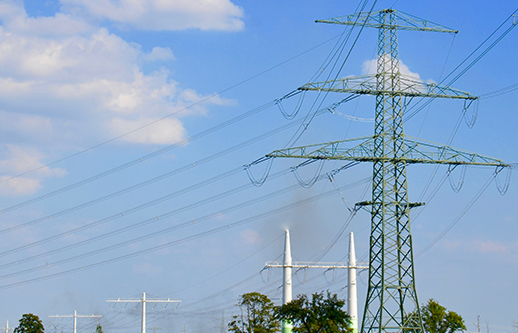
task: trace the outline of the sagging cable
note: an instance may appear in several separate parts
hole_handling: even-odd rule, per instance
[[[361,163],[357,161],[353,161],[346,164],[339,168],[333,170],[328,173],[327,172],[328,177],[333,177],[341,171],[349,168],[356,165],[360,164]]]
[[[330,181],[334,187],[337,191],[345,205],[348,210],[348,211],[352,213],[352,210],[345,197],[338,189],[334,181],[334,176],[330,173],[327,174],[327,175]]]
[[[336,269],[332,268],[327,268],[323,273],[323,275],[326,280],[328,284],[334,285],[336,281]],[[331,280],[330,281],[327,275],[327,274],[330,270],[332,274],[331,276]]]
[[[287,112],[282,104],[282,101],[286,99],[290,98],[303,92],[299,90],[295,90],[291,92],[280,98],[275,100],[275,104],[276,104],[281,112],[281,113],[285,119],[290,120],[296,117],[300,110],[304,101],[305,93],[306,92],[302,93],[298,100],[294,110],[291,114]]]
[[[501,195],[505,195],[507,192],[510,184],[512,168],[510,167],[497,167],[495,171],[495,181],[497,189]],[[499,178],[498,176],[503,169],[507,169],[507,171],[504,182],[503,184],[500,183]]]
[[[307,279],[307,268],[300,268],[295,271],[295,275],[297,279],[300,284],[305,284]],[[303,271],[303,279],[301,280],[298,273],[301,271]]]
[[[333,114],[337,115],[341,117],[352,121],[361,122],[374,122],[374,118],[364,118],[356,117],[345,114],[338,111],[334,108],[328,110]]]
[[[472,109],[472,111],[471,115],[468,120],[468,114],[467,112],[473,102],[473,100],[464,100],[463,115],[463,117],[468,128],[473,128],[476,122],[478,115],[479,104],[479,100],[477,99],[475,103],[475,105]]]
[[[260,271],[261,280],[262,278],[263,283],[268,284],[270,283],[271,271],[269,268],[265,267]],[[263,275],[263,271],[264,271],[267,270],[267,276],[266,281]]]
[[[305,161],[296,166],[291,168],[291,169],[300,185],[305,188],[309,188],[313,186],[320,177],[321,173],[325,160],[323,159],[320,160],[320,164],[317,168],[317,169],[313,178],[308,181],[303,181],[298,172],[298,169],[305,166],[317,161],[316,159],[309,159]]]
[[[349,115],[337,111],[338,106],[339,106],[344,103],[348,102],[361,96],[359,95],[354,95],[352,94],[339,101],[332,104],[324,109],[335,115],[337,115],[346,119],[354,121],[363,122],[374,122],[374,118],[362,118]]]
[[[250,180],[254,186],[258,187],[262,186],[267,179],[269,175],[272,166],[273,160],[273,158],[264,156],[249,164],[244,165],[244,168]],[[256,165],[266,161],[267,165],[265,170],[261,178],[257,179],[253,176],[250,170],[251,165]]]
[[[334,176],[341,171],[347,169],[360,163],[361,162],[353,161],[351,162],[346,164],[339,168],[333,170],[327,173],[327,176],[330,181],[340,196],[346,207],[350,213],[353,213],[353,209],[357,209],[355,208],[351,208],[347,201],[345,197],[339,190],[334,181]]]
[[[457,165],[449,165],[448,170],[448,179],[451,187],[455,193],[459,193],[464,183],[465,176],[467,167],[465,166],[467,165],[463,165],[462,168],[459,180],[458,180],[457,184],[454,184],[451,175],[453,171],[454,170],[459,166]]]

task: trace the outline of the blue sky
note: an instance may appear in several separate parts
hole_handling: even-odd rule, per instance
[[[314,23],[315,20],[354,13],[358,1],[284,1],[176,0],[102,1],[84,0],[4,1],[0,2],[0,207],[0,286],[3,296],[0,324],[8,320],[12,327],[23,313],[35,313],[43,319],[48,332],[70,330],[71,320],[51,320],[48,315],[99,314],[107,332],[139,332],[139,309],[107,306],[106,299],[135,298],[145,291],[152,297],[183,300],[178,308],[150,309],[147,326],[173,332],[215,331],[237,311],[233,305],[241,293],[257,290],[280,302],[280,270],[261,271],[265,262],[280,258],[283,229],[291,229],[294,260],[309,261],[320,256],[346,221],[349,212],[341,197],[351,204],[369,196],[370,186],[363,179],[371,174],[371,165],[355,166],[334,176],[337,189],[325,178],[308,189],[300,187],[289,168],[300,161],[274,160],[269,180],[261,187],[252,186],[242,166],[288,144],[302,120],[317,97],[308,93],[295,120],[286,120],[272,102],[315,78],[323,81],[328,71],[325,63],[344,27]],[[433,298],[464,317],[471,332],[478,315],[491,332],[511,332],[513,320],[518,320],[518,290],[514,283],[518,265],[517,181],[514,176],[504,197],[497,191],[494,180],[471,208],[465,210],[492,175],[493,169],[467,167],[462,189],[455,194],[447,179],[430,200],[426,199],[447,173],[447,167],[439,168],[426,194],[422,194],[435,167],[414,165],[407,168],[411,201],[428,201],[424,209],[414,212],[412,226],[415,254],[419,253],[461,215],[459,221],[432,247],[415,258],[418,295],[421,302]],[[516,9],[515,1],[377,1],[375,9],[391,7],[461,31],[457,35],[400,31],[398,42],[403,70],[423,79],[439,82],[459,64]],[[517,91],[481,100],[473,129],[464,123],[455,131],[463,106],[460,101],[437,100],[405,123],[406,134],[445,144],[453,135],[452,146],[517,163],[516,104]],[[516,28],[452,85],[478,96],[516,84],[518,40]],[[301,145],[371,135],[375,99],[362,96],[314,119],[297,142]],[[308,293],[329,289],[345,298],[345,272],[297,272],[294,293]],[[345,261],[349,232],[354,232],[360,258],[367,253],[369,214],[361,210],[322,261]],[[365,29],[343,67],[341,76],[365,74],[376,55],[376,31]],[[51,193],[131,161],[135,165],[61,193]],[[359,286],[359,309],[363,308],[367,276],[362,273]],[[310,178],[319,168],[314,163],[300,170],[302,178]],[[82,319],[77,332],[92,332],[95,322]],[[298,95],[282,103],[288,112],[296,108]],[[232,124],[228,120],[257,108],[258,112]],[[322,175],[341,166],[340,162],[325,162]],[[148,154],[180,142],[179,146],[147,159]],[[331,94],[321,105],[328,106],[344,97]],[[313,201],[292,209],[282,208],[309,198]],[[453,170],[452,184],[462,179],[462,170]],[[259,177],[266,165],[258,164],[250,170]],[[255,141],[238,149],[232,147],[257,137]],[[276,209],[280,212],[259,218],[253,217]],[[281,125],[287,128],[264,136]],[[221,124],[226,126],[210,132],[205,131]]]

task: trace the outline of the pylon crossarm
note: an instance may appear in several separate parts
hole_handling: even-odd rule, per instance
[[[376,28],[394,28],[398,30],[426,31],[433,32],[458,33],[458,31],[415,16],[391,9],[386,9],[375,12],[362,12],[350,15],[320,20],[316,20],[317,23],[326,23],[356,26],[362,26]],[[388,25],[382,19],[385,13],[395,13],[398,23],[394,25]]]
[[[343,263],[333,263],[323,262],[319,263],[311,262],[295,262],[289,265],[287,265],[282,262],[268,262],[265,264],[265,268],[282,268],[286,267],[293,268],[311,268],[334,269],[347,269],[351,268],[358,269],[369,269],[368,265],[360,263],[355,265],[350,265]]]
[[[512,167],[512,165],[504,162],[501,160],[486,156],[462,150],[447,146],[425,141],[420,139],[411,138],[407,136],[405,138],[406,153],[405,160],[408,163],[422,163],[437,164],[460,165],[473,165],[484,166],[507,167]]]
[[[369,158],[372,154],[373,138],[374,137],[370,136],[331,142],[297,147],[283,149],[274,151],[271,153],[266,155],[266,157],[288,157],[297,158],[320,159],[330,159],[353,160],[357,161],[357,155],[362,154]],[[363,141],[358,145],[354,146],[353,148],[344,148],[349,143],[358,141]],[[348,156],[351,158],[346,158]]]
[[[447,146],[405,136],[404,142],[405,148],[405,155],[400,157],[386,156],[375,156],[374,151],[374,137],[365,137],[306,146],[296,147],[275,151],[265,156],[270,157],[288,157],[293,158],[345,160],[371,162],[381,161],[432,164],[465,165],[492,166],[503,168],[514,167],[514,165],[506,163],[501,160]],[[348,148],[347,144],[359,140],[365,140],[358,145]]]
[[[466,92],[419,79],[405,75],[399,74],[384,73],[378,74],[348,77],[334,80],[309,83],[297,89],[308,91],[321,91],[345,93],[376,95],[394,95],[410,97],[420,97],[443,98],[471,100],[475,100],[479,98]],[[378,82],[380,77],[384,77],[387,82],[392,80],[391,77],[395,75],[399,75],[399,86],[394,90],[380,90]]]

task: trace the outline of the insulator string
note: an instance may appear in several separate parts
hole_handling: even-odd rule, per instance
[[[468,114],[467,112],[471,105],[473,101],[471,101],[465,100],[464,102],[463,117],[465,122],[468,127],[468,128],[472,129],[474,126],[476,122],[478,115],[479,103],[478,99],[477,99],[473,108],[472,109],[471,118],[470,116],[468,120]]]
[[[457,165],[456,165],[452,167],[452,165],[449,165],[448,170],[448,179],[451,187],[455,193],[459,193],[463,186],[467,167],[465,166],[467,165],[463,165],[462,168],[459,180],[458,180],[457,184],[454,184],[451,175],[453,171],[454,170],[459,166]]]
[[[511,176],[512,168],[508,167],[506,167],[507,171],[503,184],[500,183],[498,175],[499,175],[502,170],[503,172],[504,167],[497,167],[495,171],[495,181],[497,189],[501,195],[505,195],[507,192],[510,185]]]
[[[305,92],[302,93],[302,95],[300,90],[295,90],[286,95],[281,98],[275,100],[275,102],[284,118],[288,120],[291,120],[297,116],[303,104],[305,95]],[[291,113],[286,112],[286,111],[282,103],[283,100],[290,98],[299,94],[300,94],[299,98],[295,107],[294,111]]]
[[[251,163],[244,166],[244,170],[245,169],[250,180],[254,186],[258,187],[262,186],[267,179],[269,175],[272,166],[273,160],[273,158],[269,157],[263,157]],[[267,160],[267,165],[265,170],[261,178],[257,179],[253,176],[250,170],[250,166],[258,164],[263,162]]]
[[[292,171],[300,185],[305,188],[309,188],[313,186],[320,177],[321,173],[325,160],[321,159],[320,162],[319,166],[318,166],[314,176],[308,181],[303,181],[298,172],[298,168],[302,166],[304,166],[310,164],[317,160],[310,160],[311,162],[306,163],[302,163],[298,166],[292,167]]]

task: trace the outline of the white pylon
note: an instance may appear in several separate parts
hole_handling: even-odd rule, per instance
[[[354,237],[353,232],[350,232],[349,253],[348,286],[348,313],[351,318],[351,328],[353,329],[352,333],[358,333],[358,320],[357,297],[357,285],[356,281],[357,277],[356,264],[356,257],[355,252]]]
[[[73,318],[73,333],[76,333],[77,331],[77,318],[100,318],[103,316],[97,315],[77,315],[77,311],[75,310],[73,315],[63,315],[49,316],[49,318]]]
[[[289,303],[292,299],[292,266],[291,248],[290,241],[289,230],[286,230],[285,235],[285,247],[284,251],[283,274],[283,304]],[[292,333],[292,324],[288,321],[282,321],[282,333]]]
[[[7,319],[5,328],[1,329],[6,333],[10,333],[9,332],[14,330],[13,328],[9,328],[8,324],[8,320]]]
[[[131,299],[123,300],[119,299],[115,300],[108,300],[105,302],[118,303],[142,303],[142,310],[141,331],[142,333],[146,333],[146,303],[166,303],[166,307],[168,303],[178,303],[182,301],[178,300],[171,300],[168,298],[167,300],[153,299],[150,300],[146,299],[146,294],[144,291],[141,299]]]
[[[352,333],[357,333],[358,329],[357,299],[356,278],[357,269],[368,269],[368,266],[364,265],[357,265],[354,246],[354,237],[352,231],[350,234],[349,264],[339,263],[324,263],[302,262],[292,262],[289,232],[287,229],[286,232],[284,256],[284,260],[282,263],[278,262],[268,262],[265,264],[265,268],[283,267],[283,278],[284,282],[283,287],[283,304],[289,303],[292,299],[292,268],[313,268],[336,269],[348,269],[349,280],[348,289],[348,310],[352,323],[352,328],[356,330]],[[282,333],[292,333],[292,324],[282,322]]]

